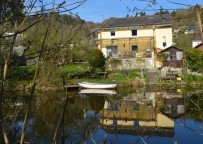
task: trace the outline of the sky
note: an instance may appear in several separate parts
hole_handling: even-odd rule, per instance
[[[203,7],[203,0],[156,0],[157,3],[155,5],[153,4],[148,5],[150,0],[87,0],[86,2],[71,12],[78,14],[80,18],[86,21],[91,21],[97,23],[99,23],[106,19],[110,18],[111,17],[126,17],[127,15],[131,16],[135,16],[136,11],[132,10],[136,8],[139,9],[138,13],[139,12],[144,10],[149,16],[157,11],[159,11],[161,5],[164,9],[172,10],[181,9],[186,9],[190,6],[194,6],[197,4]],[[70,4],[81,0],[66,0],[66,4],[68,3]],[[61,1],[63,0],[58,0]]]

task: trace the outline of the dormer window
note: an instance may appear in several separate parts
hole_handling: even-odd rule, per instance
[[[137,29],[135,29],[130,32],[132,32],[132,36],[137,36]]]
[[[110,34],[111,36],[115,36],[115,31],[111,31]]]

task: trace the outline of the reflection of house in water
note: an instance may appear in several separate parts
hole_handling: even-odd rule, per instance
[[[163,113],[172,118],[177,118],[183,115],[185,112],[184,99],[183,94],[182,94],[180,89],[178,89],[176,90],[163,92],[162,94],[163,106],[164,106],[162,110],[163,112]]]
[[[173,136],[174,134],[174,121],[162,114],[156,111],[154,106],[150,104],[148,100],[147,101],[141,100],[136,100],[124,99],[118,102],[108,102],[106,101],[103,109],[101,112],[101,123],[104,130],[109,133],[121,133],[137,135],[139,131],[140,132],[144,135],[148,134],[152,135],[167,136]],[[152,104],[155,103],[152,99]]]

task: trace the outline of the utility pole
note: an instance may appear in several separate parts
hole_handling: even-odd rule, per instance
[[[203,33],[202,26],[201,13],[201,7],[198,5],[196,5],[195,8],[198,22],[199,30],[201,38],[202,44],[203,42]]]

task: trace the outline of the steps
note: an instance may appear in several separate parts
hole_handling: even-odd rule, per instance
[[[147,70],[147,74],[146,74],[148,79],[148,83],[151,84],[156,84],[158,82],[159,78],[159,72],[158,68],[152,68]]]

